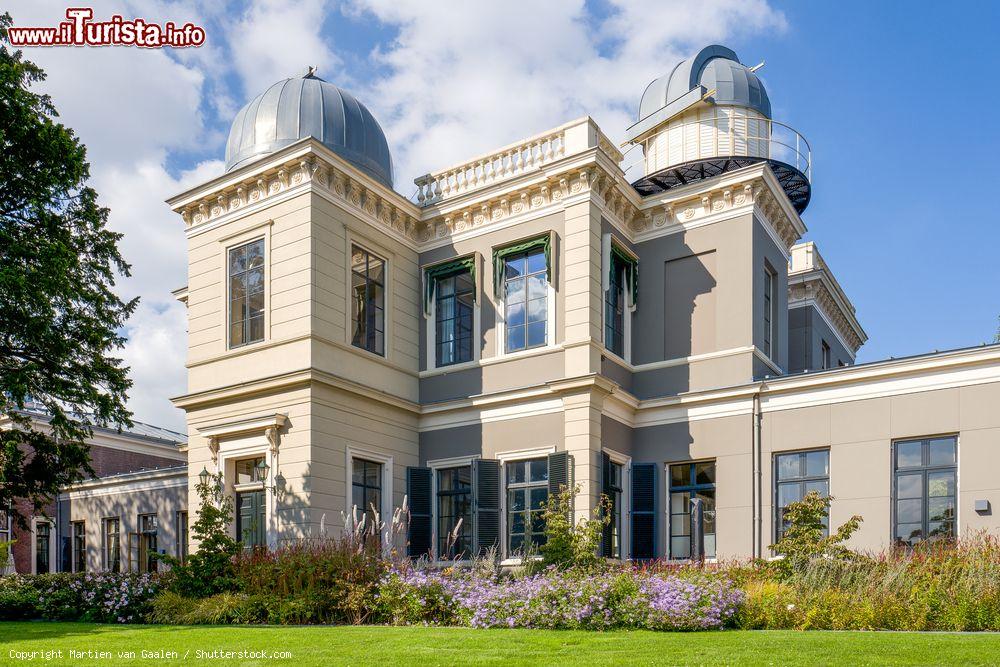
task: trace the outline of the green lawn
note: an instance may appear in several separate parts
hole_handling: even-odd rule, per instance
[[[340,627],[230,627],[112,626],[91,624],[38,622],[34,623],[0,623],[0,664],[97,665],[196,663],[267,665],[375,665],[390,667],[398,665],[529,664],[568,665],[706,664],[793,665],[986,665],[1000,663],[1000,634],[809,632],[711,632],[689,633],[480,630],[445,628]],[[197,660],[198,651],[262,651],[288,651],[289,657],[240,658],[236,655]],[[70,651],[107,651],[110,656],[89,658],[71,655]],[[180,657],[142,656],[142,651],[176,651]],[[119,652],[135,652],[133,659]]]

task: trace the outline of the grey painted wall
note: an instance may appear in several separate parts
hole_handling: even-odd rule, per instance
[[[765,223],[754,216],[753,233],[753,268],[752,272],[753,298],[753,341],[758,348],[763,350],[765,334],[764,320],[764,271],[765,264],[770,266],[775,275],[774,296],[774,331],[771,360],[784,370],[788,370],[788,318],[787,297],[788,291],[787,260],[785,255],[764,228]],[[764,374],[776,374],[772,369],[766,369]]]
[[[800,372],[804,370],[817,370],[822,368],[822,343],[826,342],[831,348],[831,367],[842,365],[851,365],[853,361],[848,351],[841,343],[824,319],[811,304],[789,308],[789,338],[788,342],[789,354],[789,372]]]

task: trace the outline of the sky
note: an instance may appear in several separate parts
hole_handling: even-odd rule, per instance
[[[124,331],[129,341],[122,352],[134,380],[129,403],[137,420],[183,431],[184,417],[168,400],[185,392],[186,322],[184,308],[169,293],[186,282],[184,223],[163,203],[166,198],[221,173],[228,126],[239,108],[274,82],[317,65],[319,76],[356,94],[372,111],[387,134],[396,170],[396,190],[410,197],[415,177],[589,113],[612,139],[622,141],[646,84],[710,42],[733,47],[745,64],[767,63],[759,72],[771,99],[774,118],[797,128],[810,142],[813,158],[813,198],[802,220],[853,303],[870,338],[857,357],[862,362],[980,344],[994,339],[1000,312],[1000,271],[996,257],[1000,230],[991,191],[1000,182],[999,45],[993,33],[1000,20],[1000,3],[736,0],[467,0],[447,3],[410,0],[259,0],[252,2],[209,0],[112,0],[92,3],[97,20],[116,14],[162,22],[194,22],[207,30],[202,48],[149,50],[126,47],[25,49],[26,57],[44,67],[49,77],[38,89],[51,95],[62,119],[87,144],[93,185],[111,211],[110,226],[125,234],[121,248],[133,271],[118,287],[124,297],[141,296],[140,307]],[[40,0],[6,2],[16,25],[56,25],[70,3]]]

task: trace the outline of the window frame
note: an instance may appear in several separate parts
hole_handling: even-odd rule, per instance
[[[226,301],[225,308],[225,338],[228,350],[235,350],[265,342],[268,338],[269,312],[268,268],[269,246],[267,235],[258,235],[252,238],[245,239],[231,245],[226,246],[224,253],[224,268]],[[262,294],[261,335],[260,339],[248,340],[235,344],[232,339],[232,310],[233,304],[232,289],[231,256],[234,251],[256,244],[261,243],[263,256],[261,269],[262,273]],[[249,316],[244,322],[244,333],[251,318]],[[245,269],[242,273],[249,274],[249,269]],[[247,296],[247,307],[249,310],[249,297]]]
[[[71,542],[70,547],[70,552],[71,570],[75,573],[85,573],[87,569],[86,524],[84,520],[70,521],[70,538]]]
[[[960,450],[960,436],[954,433],[911,438],[901,438],[892,441],[891,452],[891,504],[890,543],[894,548],[913,549],[913,545],[897,543],[898,519],[898,480],[901,471],[903,475],[921,473],[921,527],[923,535],[921,543],[929,541],[926,530],[931,522],[929,516],[929,490],[928,473],[951,471],[954,476],[954,493],[950,497],[954,500],[953,534],[945,539],[960,539],[960,478],[959,474]],[[931,441],[951,439],[954,445],[954,462],[950,464],[929,464],[929,446]],[[897,452],[899,444],[921,442],[921,465],[907,467],[900,470],[897,463]]]
[[[347,342],[354,349],[363,351],[383,359],[388,359],[389,342],[390,338],[389,326],[390,318],[390,305],[389,288],[391,280],[389,256],[385,253],[373,250],[370,245],[353,238],[348,238],[348,252],[346,265],[347,279]],[[382,350],[378,351],[354,343],[355,332],[354,297],[354,277],[361,274],[356,273],[353,264],[355,249],[365,253],[366,257],[365,266],[365,277],[366,295],[370,289],[369,284],[380,284],[370,278],[371,258],[373,257],[383,262],[382,289]],[[368,302],[366,300],[366,341],[368,340],[367,327],[368,322],[367,309]]]
[[[122,572],[121,544],[121,516],[109,516],[107,517],[102,517],[102,563],[104,571],[118,573]],[[110,535],[107,527],[113,523],[116,527],[114,532],[117,550],[116,557],[117,569],[111,569],[111,554],[108,549],[109,545],[108,539]]]
[[[545,488],[546,502],[549,497],[549,480],[548,459],[547,455],[525,457],[504,461],[502,468],[502,474],[504,505],[504,553],[510,558],[524,558],[523,546],[519,553],[511,549],[512,526],[514,513],[510,508],[510,497],[511,491],[524,490],[526,494],[525,509],[516,512],[526,514],[525,530],[523,534],[526,541],[530,536],[538,534],[530,529],[530,521],[532,512],[539,512],[544,510],[530,510],[530,491],[534,489]],[[544,481],[532,481],[509,483],[509,466],[513,464],[521,465],[528,464],[530,472],[530,464],[537,461],[543,461],[547,467]],[[538,546],[542,546],[547,540],[543,540]],[[541,535],[545,538],[544,529]]]
[[[717,507],[718,467],[718,460],[710,458],[687,461],[666,462],[665,476],[666,480],[666,513],[667,517],[666,538],[667,560],[680,561],[690,560],[690,543],[691,535],[690,526],[687,536],[689,540],[689,548],[687,556],[674,556],[672,526],[675,516],[686,516],[690,522],[690,508],[685,515],[672,513],[672,493],[688,492],[690,501],[690,495],[699,491],[712,490],[714,497],[714,507]],[[715,482],[702,484],[696,483],[696,474],[697,465],[711,463],[714,468],[713,473]],[[672,468],[676,466],[689,466],[689,484],[673,486]],[[711,533],[716,539],[715,553],[711,556],[705,555],[706,560],[715,560],[718,550],[717,542],[718,536],[718,527],[716,522],[715,530]],[[713,519],[717,522],[717,510],[713,508]]]
[[[46,540],[47,538],[46,553],[47,568],[45,573],[53,573],[58,571],[56,560],[56,540],[53,539],[55,531],[54,521],[46,518],[35,518],[32,523],[31,540],[31,570],[33,574],[38,574],[39,540],[38,527],[42,525],[47,526]]]
[[[553,279],[555,271],[555,254],[553,253],[552,265],[548,266],[545,272],[547,285],[546,298],[546,338],[543,344],[523,348],[513,351],[508,350],[507,343],[507,333],[508,325],[507,321],[506,264],[508,257],[501,259],[504,263],[503,278],[503,284],[496,299],[496,357],[514,357],[531,355],[556,346],[556,293]],[[526,256],[539,252],[538,247],[513,256],[514,257]],[[525,310],[525,343],[527,343],[527,310]],[[525,305],[527,302],[527,282],[525,288]],[[530,274],[526,272],[523,277],[530,275],[537,275],[537,272]],[[501,248],[511,244],[504,244]]]
[[[11,512],[8,510],[0,509],[0,542],[11,542],[13,539],[13,526]],[[4,547],[4,551],[0,553],[0,563],[11,565],[13,564],[8,560],[12,560],[13,554],[10,544]],[[3,568],[0,568],[0,574],[3,574]]]
[[[155,573],[157,570],[157,560],[150,555],[159,553],[159,523],[158,514],[154,512],[137,512],[136,531],[138,538],[138,549],[137,558],[138,572],[143,573]],[[144,519],[152,518],[155,529],[150,531],[144,527]],[[144,547],[146,557],[144,564],[142,557]],[[152,551],[150,548],[150,534],[152,537]]]
[[[471,459],[467,462],[451,465],[439,466],[432,468],[432,483],[433,499],[432,518],[434,522],[432,529],[432,536],[435,541],[433,552],[436,560],[447,560],[453,562],[463,562],[471,559],[475,548],[475,534],[474,527],[475,509],[473,504],[475,481],[473,477]],[[446,536],[441,533],[441,521],[443,517],[441,513],[441,501],[443,497],[453,498],[459,496],[467,496],[468,503],[467,522],[463,517],[462,530],[463,536],[467,535],[468,551],[444,554],[442,548],[442,541]],[[452,489],[445,491],[441,489],[441,477],[442,473],[468,468],[468,489],[464,491]],[[453,519],[458,516],[453,514],[448,517]]]
[[[622,348],[621,352],[614,350],[608,340],[609,325],[608,321],[609,297],[614,287],[609,266],[617,260],[615,253],[611,250],[613,246],[626,255],[631,256],[638,264],[638,258],[615,239],[611,233],[604,233],[602,241],[602,316],[601,334],[604,351],[630,365],[632,346],[631,335],[633,314],[637,305],[631,300],[633,296],[625,281],[626,266],[621,266],[619,271],[614,274],[620,283],[622,310]]]
[[[763,335],[762,340],[763,352],[768,359],[774,362],[775,332],[776,309],[777,310],[775,285],[777,277],[776,272],[766,260],[764,264],[763,299],[762,309],[764,318],[762,322],[763,328]]]
[[[382,464],[382,474],[381,478],[382,490],[380,516],[385,525],[383,529],[383,535],[388,528],[388,524],[393,510],[394,475],[393,466],[393,456],[370,450],[351,447],[347,447],[345,452],[346,488],[345,503],[346,513],[350,513],[353,506],[353,463],[355,459],[359,459]]]
[[[825,370],[832,367],[832,354],[830,345],[823,339],[821,339],[821,368]]]
[[[812,482],[825,481],[827,485],[827,497],[832,496],[831,473],[832,456],[830,447],[815,447],[813,448],[776,451],[772,452],[772,520],[773,526],[772,533],[775,543],[781,539],[783,532],[783,523],[782,512],[785,508],[779,505],[779,484],[799,484],[801,488],[801,496],[805,496],[805,485]],[[783,480],[779,479],[779,457],[795,455],[801,457],[800,470],[804,464],[805,455],[815,452],[825,452],[827,456],[826,467],[826,475],[813,475],[801,474],[796,477]],[[829,536],[829,517],[828,515],[825,535]]]
[[[177,510],[175,513],[176,535],[176,556],[182,565],[187,563],[189,544],[189,537],[190,529],[188,517],[189,517],[188,510]]]
[[[438,484],[438,470],[467,466],[472,467],[474,461],[482,458],[479,454],[470,456],[452,457],[427,461],[426,466],[432,471],[431,480],[432,505],[431,514],[432,526],[431,530],[432,548],[432,556],[436,562],[461,563],[470,563],[472,559],[442,561],[438,552],[439,509],[437,500]],[[475,530],[475,508],[473,504],[472,512],[473,524],[471,528],[472,532],[473,547],[476,539]],[[472,482],[472,489],[474,495],[476,482],[473,477]]]
[[[430,306],[430,312],[427,321],[429,335],[428,358],[428,369],[449,368],[477,362],[480,357],[479,349],[480,309],[479,305],[481,297],[471,271],[461,271],[442,277],[434,278],[436,284],[444,280],[454,280],[460,275],[468,275],[471,282],[471,288],[467,293],[472,295],[473,300],[471,312],[472,319],[470,327],[470,358],[445,363],[441,363],[438,353],[439,342],[438,337],[438,307],[441,297],[439,285],[435,285],[434,298]],[[457,324],[459,320],[457,313],[458,299],[459,295],[457,290],[447,297],[456,301],[456,314],[451,320]]]
[[[620,555],[616,559],[627,560],[631,557],[631,491],[632,457],[602,446],[602,451],[607,454],[612,463],[621,466],[622,474],[621,506],[618,513],[621,521],[619,535]]]

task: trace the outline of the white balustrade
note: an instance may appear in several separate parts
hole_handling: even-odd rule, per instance
[[[414,181],[417,187],[414,200],[421,206],[426,206],[468,193],[541,168],[564,157],[595,147],[603,140],[602,146],[612,146],[589,117],[572,122],[456,166],[419,177]]]

